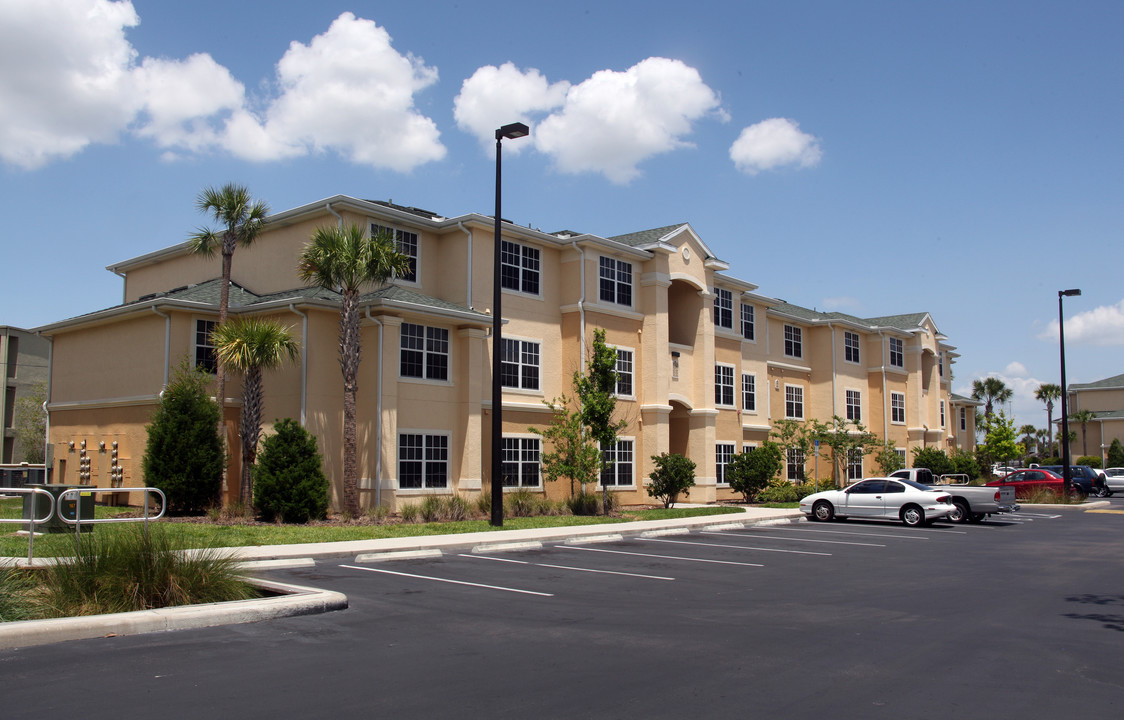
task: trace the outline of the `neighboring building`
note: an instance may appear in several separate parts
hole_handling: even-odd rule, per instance
[[[15,416],[17,400],[25,396],[37,385],[47,383],[50,346],[47,340],[27,330],[6,326],[0,326],[0,367],[5,381],[0,390],[0,399],[3,409],[3,444],[0,453],[0,464],[17,464],[27,460],[16,439]]]
[[[1069,429],[1075,436],[1070,448],[1072,458],[1087,454],[1100,457],[1103,464],[1113,440],[1117,439],[1124,443],[1124,374],[1089,383],[1079,384],[1069,383],[1067,394],[1067,410],[1069,414]],[[1084,426],[1084,440],[1082,425],[1074,421],[1074,414],[1083,410],[1093,412],[1093,419]],[[1060,418],[1055,421],[1060,428]]]
[[[648,502],[644,486],[655,454],[677,451],[695,460],[697,480],[691,501],[735,498],[722,476],[730,455],[765,441],[775,419],[850,417],[893,443],[905,457],[919,446],[974,448],[974,403],[951,393],[952,364],[957,355],[927,313],[865,319],[810,310],[757,293],[757,286],[725,273],[729,268],[686,223],[610,238],[570,232],[549,233],[505,223],[502,228],[502,284],[504,295],[503,415],[505,484],[563,497],[569,483],[544,486],[539,466],[541,440],[530,428],[544,428],[552,416],[544,402],[572,393],[571,376],[583,367],[594,329],[602,327],[619,354],[619,415],[629,423],[610,453],[614,463],[602,479],[626,503]],[[297,258],[316,227],[340,222],[391,230],[414,262],[411,274],[362,296],[364,356],[360,368],[359,449],[363,503],[383,502],[393,508],[420,495],[456,492],[472,496],[486,486],[490,447],[493,220],[477,213],[448,218],[415,208],[338,196],[273,215],[254,245],[237,250],[233,265],[232,314],[273,316],[291,326],[304,345],[300,362],[265,376],[266,418],[294,417],[318,437],[338,505],[342,464],[342,385],[338,362],[338,294],[301,286],[296,274]],[[146,424],[171,371],[184,357],[205,365],[214,362],[206,339],[217,318],[219,260],[193,256],[187,242],[109,267],[124,278],[124,304],[39,329],[53,340],[50,439],[55,451],[54,481],[139,486]],[[228,442],[236,448],[237,375],[227,385]],[[786,473],[796,480],[814,467],[812,458],[790,457]],[[877,468],[870,457],[854,459],[850,472],[871,475]],[[231,453],[230,477],[238,477],[238,453]]]

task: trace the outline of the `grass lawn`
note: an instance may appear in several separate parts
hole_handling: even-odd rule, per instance
[[[313,543],[454,534],[519,529],[564,527],[725,514],[742,512],[741,508],[715,506],[700,508],[624,510],[619,517],[569,516],[505,517],[503,528],[493,528],[485,519],[438,523],[410,523],[390,522],[381,524],[337,523],[293,525],[249,523],[243,524],[222,524],[205,521],[162,520],[154,521],[164,527],[169,536],[187,547],[227,547]],[[72,556],[75,546],[73,533],[40,535],[34,539],[34,557]],[[28,537],[16,534],[22,525],[0,523],[0,557],[27,557]],[[20,518],[22,510],[22,499],[0,500],[0,518]],[[127,508],[95,506],[95,518],[108,518],[130,512]],[[100,535],[117,533],[133,524],[96,524],[94,532]]]

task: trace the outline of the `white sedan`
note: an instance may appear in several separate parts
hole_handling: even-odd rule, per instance
[[[945,517],[955,510],[948,493],[909,480],[884,478],[867,478],[844,489],[823,491],[807,496],[800,501],[800,510],[808,516],[810,520],[829,521],[835,518],[861,517],[866,518],[898,519],[908,526],[915,527]]]
[[[1113,494],[1119,492],[1124,494],[1124,468],[1109,468],[1104,471],[1105,475],[1105,480],[1108,490]]]

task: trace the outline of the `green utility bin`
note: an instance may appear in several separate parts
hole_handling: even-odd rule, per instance
[[[76,517],[76,512],[80,512],[80,520],[94,520],[94,493],[88,492],[67,495],[60,504],[59,498],[64,491],[75,489],[88,489],[88,486],[60,484],[26,484],[25,488],[38,488],[48,491],[55,499],[55,511],[47,522],[35,524],[35,531],[46,533],[62,533],[75,531],[75,526],[64,522],[62,517],[73,521]],[[28,520],[41,518],[45,516],[49,508],[49,500],[36,492],[23,495],[23,519]],[[81,532],[93,532],[93,524],[81,525]],[[26,530],[30,530],[31,526],[30,522],[22,526]]]

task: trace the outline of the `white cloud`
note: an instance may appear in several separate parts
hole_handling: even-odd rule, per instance
[[[1005,376],[1023,378],[1029,374],[1024,364],[1018,361],[1013,361],[1007,365],[1003,372]]]
[[[443,158],[446,152],[434,122],[417,111],[413,103],[414,94],[437,82],[437,70],[424,65],[422,60],[396,51],[386,30],[347,11],[307,45],[295,41],[276,66],[282,93],[268,106],[264,122],[254,129],[253,118],[241,112],[233,121],[226,147],[235,154],[254,159],[333,150],[354,163],[407,171],[423,163]],[[240,141],[253,138],[249,147],[243,147]]]
[[[690,145],[683,138],[691,132],[692,122],[709,114],[725,119],[717,94],[703,82],[698,71],[677,60],[652,57],[622,72],[602,70],[581,83],[568,88],[563,107],[540,122],[532,131],[535,147],[550,156],[561,171],[569,173],[593,172],[602,174],[615,183],[627,183],[640,174],[637,165],[648,158]]]
[[[823,154],[820,145],[820,140],[814,136],[801,131],[797,122],[784,118],[771,118],[745,128],[730,149],[730,156],[739,171],[752,175],[784,166],[812,167],[819,163]]]
[[[1065,320],[1065,338],[1067,346],[1072,343],[1102,346],[1113,346],[1124,345],[1124,299],[1117,304],[1098,307],[1091,310],[1079,313]],[[1054,320],[1049,323],[1044,331],[1039,334],[1039,339],[1053,343],[1058,343],[1058,321]]]
[[[0,160],[31,170],[54,160],[69,157],[93,143],[113,143],[136,114],[141,102],[134,92],[130,70],[136,53],[125,37],[125,30],[140,22],[131,2],[110,2],[106,0],[4,0],[0,5],[0,65],[4,70],[0,75]]]
[[[570,86],[570,82],[562,81],[551,84],[536,68],[523,72],[510,62],[499,67],[491,66],[480,67],[470,78],[465,80],[454,102],[454,115],[459,128],[477,137],[486,150],[494,147],[496,129],[510,123],[520,121],[530,124],[533,117],[562,106]],[[513,153],[532,144],[525,141],[509,145]],[[505,144],[505,155],[509,146]]]
[[[388,33],[373,22],[344,13],[307,45],[295,41],[277,64],[278,94],[263,99],[259,115],[248,103],[243,84],[207,54],[195,54],[184,60],[146,58],[140,62],[124,33],[141,21],[130,2],[103,0],[3,0],[0,5],[0,67],[20,69],[0,74],[0,160],[29,170],[74,155],[92,143],[111,143],[130,131],[175,154],[224,150],[246,159],[266,161],[327,151],[336,152],[353,163],[404,171],[445,156],[435,123],[414,108],[414,95],[437,81],[437,71],[418,59],[395,51]]]

